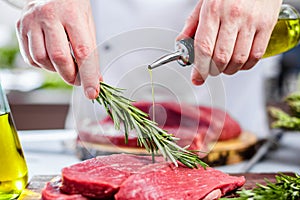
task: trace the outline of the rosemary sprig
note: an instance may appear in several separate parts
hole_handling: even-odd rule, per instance
[[[291,176],[282,174],[279,174],[276,178],[276,183],[272,183],[268,180],[266,178],[266,185],[258,184],[257,183],[257,187],[251,190],[245,190],[238,191],[239,197],[233,198],[222,198],[222,200],[232,200],[230,199],[239,200],[246,200],[250,199],[255,200],[268,200],[272,199],[281,200],[299,200],[300,198],[300,176],[296,173],[295,176]]]
[[[127,144],[128,138],[128,131],[135,129],[136,133],[137,133],[138,143],[139,146],[143,146],[153,156],[159,152],[160,152],[165,159],[173,162],[177,167],[178,165],[177,161],[178,161],[190,168],[197,168],[198,164],[205,168],[205,167],[209,166],[201,160],[196,154],[184,148],[177,145],[176,142],[180,138],[177,138],[157,126],[157,123],[148,119],[148,115],[134,106],[132,104],[133,100],[128,99],[122,95],[123,89],[114,87],[107,84],[103,82],[100,82],[100,90],[99,95],[96,99],[97,102],[105,107],[107,113],[112,119],[114,123],[115,129],[119,130],[122,124],[124,128],[125,136],[125,141]]]

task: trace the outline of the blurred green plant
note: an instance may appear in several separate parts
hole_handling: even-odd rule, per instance
[[[19,52],[19,48],[16,46],[8,46],[4,47],[0,47],[0,69],[3,68],[12,68],[17,67],[13,64],[15,64],[15,60]]]
[[[44,80],[43,84],[38,88],[41,89],[66,89],[71,90],[72,88],[72,86],[63,81],[63,79],[56,73],[43,71]]]
[[[15,65],[16,56],[17,57],[20,51],[19,50],[18,46],[10,45],[11,46],[6,46],[0,47],[0,70],[3,69],[14,69],[19,67]],[[65,83],[57,73],[48,72],[44,71],[41,71],[42,74],[44,78],[44,82],[43,83],[38,89],[72,89],[72,86]]]
[[[284,99],[284,103],[289,106],[289,112],[286,112],[282,110],[282,109],[275,106],[270,106],[269,105],[268,110],[271,116],[274,120],[271,125],[272,128],[280,128],[289,130],[300,131],[300,92],[298,91],[290,94]]]

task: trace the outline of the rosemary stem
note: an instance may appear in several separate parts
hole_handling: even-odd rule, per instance
[[[96,101],[97,102],[105,107],[105,109],[108,114],[112,119],[114,123],[114,127],[119,130],[122,123],[124,127],[125,137],[125,142],[128,142],[128,132],[134,129],[136,132],[138,141],[138,145],[143,146],[152,156],[154,159],[155,152],[159,151],[166,160],[169,160],[174,163],[175,166],[178,166],[178,162],[180,162],[188,167],[193,168],[197,168],[199,164],[203,167],[207,166],[198,156],[198,155],[183,148],[177,145],[176,143],[179,139],[168,133],[164,130],[157,126],[157,123],[148,119],[148,114],[135,107],[132,103],[134,101],[127,98],[122,95],[123,89],[114,87],[107,84],[103,82],[100,82],[100,91]]]

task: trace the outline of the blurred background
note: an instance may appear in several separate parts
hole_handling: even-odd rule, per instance
[[[72,91],[72,87],[64,83],[55,73],[43,71],[29,66],[23,62],[19,52],[15,31],[15,24],[22,11],[8,4],[4,0],[0,0],[0,74],[2,86],[6,91],[18,131],[19,130],[50,129],[64,129],[65,121],[69,108],[69,104]],[[266,85],[266,99],[267,103],[275,103],[281,101],[286,94],[299,88],[298,73],[300,69],[300,57],[298,56],[300,52],[299,46],[288,52],[271,59],[265,67]],[[292,5],[300,10],[300,1],[288,0],[283,1]]]
[[[66,118],[69,111],[73,88],[62,81],[57,74],[31,67],[24,63],[20,55],[15,32],[15,25],[22,11],[6,3],[5,0],[0,0],[0,77],[2,86],[6,92],[16,126],[17,130],[36,130],[38,131],[23,131],[22,138],[23,146],[26,151],[26,155],[30,171],[30,176],[37,174],[58,174],[61,168],[72,163],[78,162],[78,158],[73,156],[74,152],[73,143],[69,141],[71,135],[74,140],[74,131],[68,132],[52,131],[56,129],[65,129]],[[290,51],[272,58],[264,59],[266,64],[263,66],[265,71],[265,94],[266,104],[273,104],[280,103],[285,95],[293,91],[299,90],[300,52],[300,48],[298,47]],[[283,142],[283,151],[269,155],[266,160],[252,170],[255,171],[279,171],[277,170],[299,171],[299,164],[298,141],[294,139],[294,136],[288,137],[286,136]],[[292,5],[300,11],[300,0],[287,0],[283,1]],[[238,165],[231,168],[223,168],[224,171],[233,172],[239,171],[241,166]],[[58,139],[63,142],[63,145],[57,142]],[[31,134],[34,137],[24,137]],[[40,133],[38,130],[46,130]],[[43,169],[47,169],[46,173]]]
[[[55,73],[43,71],[29,66],[24,62],[20,55],[15,30],[15,26],[16,22],[20,16],[22,11],[10,5],[3,0],[0,0],[0,77],[2,86],[6,91],[16,126],[18,130],[51,129],[64,129],[65,119],[69,108],[70,96],[71,98],[72,87],[63,82]]]

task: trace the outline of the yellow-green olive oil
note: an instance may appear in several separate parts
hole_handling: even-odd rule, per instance
[[[152,121],[156,122],[155,121],[155,101],[154,90],[154,86],[153,77],[152,70],[150,69],[148,69],[149,71],[151,85],[152,101]]]
[[[4,114],[0,115],[0,200],[7,199],[16,199],[20,194],[25,187],[27,183],[28,179],[28,171],[25,159],[23,153],[21,145],[12,119],[9,113]]]
[[[298,45],[300,38],[300,18],[295,18],[297,19],[278,19],[278,21],[272,33],[268,46],[264,55],[264,58],[276,55],[287,51],[293,48]]]

